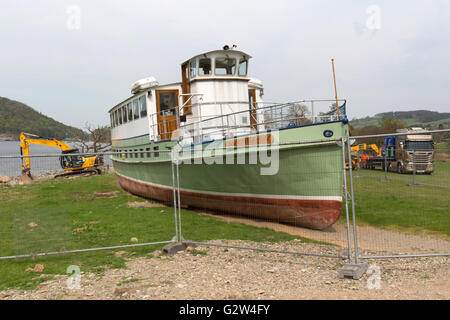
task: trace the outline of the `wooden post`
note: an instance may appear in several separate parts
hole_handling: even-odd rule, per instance
[[[336,83],[335,72],[334,63],[334,59],[331,59],[332,63],[332,67],[334,83],[335,95],[336,102],[337,114],[339,120],[340,114],[338,101],[337,90]]]

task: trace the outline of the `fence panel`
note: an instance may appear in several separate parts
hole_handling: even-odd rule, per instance
[[[332,140],[325,143],[321,141],[302,141],[268,146],[263,144],[231,145],[225,147],[221,144],[213,148],[207,145],[195,150],[186,148],[180,152],[179,174],[181,206],[187,210],[182,210],[181,221],[182,236],[186,240],[212,245],[219,245],[260,250],[266,250],[269,243],[280,240],[277,251],[291,253],[337,258],[341,258],[347,255],[349,246],[347,229],[348,224],[345,200],[343,145],[341,140]],[[223,228],[230,228],[231,223],[233,227],[236,241],[225,241],[223,237]],[[268,228],[275,231],[269,236],[259,237],[260,228]],[[200,213],[204,216],[202,225],[193,223],[192,216]],[[242,224],[254,226],[250,234],[242,229]],[[269,153],[270,162],[264,158]],[[248,239],[258,239],[250,243]],[[296,245],[291,244],[295,238]]]
[[[429,255],[450,255],[450,207],[449,203],[450,187],[450,163],[448,159],[448,141],[444,138],[449,136],[449,131],[441,131],[435,133],[431,132],[420,138],[412,138],[398,142],[392,154],[384,150],[376,162],[371,162],[370,158],[366,158],[366,162],[360,162],[353,175],[357,228],[357,235],[359,250],[363,256],[368,257]],[[387,134],[370,137],[365,135],[364,140],[356,138],[355,146],[362,142],[369,144],[377,144],[385,138],[397,134]],[[360,158],[365,156],[378,157],[364,150],[356,153],[352,152],[353,158]],[[425,141],[431,136],[432,140]],[[400,140],[400,136],[395,137]]]
[[[143,246],[145,245],[170,243],[175,241],[176,229],[174,209],[155,202],[132,195],[122,189],[117,181],[116,174],[110,165],[101,166],[102,174],[85,173],[54,178],[55,174],[60,174],[62,170],[59,163],[59,155],[41,155],[31,156],[31,171],[34,181],[23,180],[19,175],[21,171],[21,158],[17,156],[4,156],[0,157],[0,172],[5,182],[0,184],[0,201],[1,205],[0,226],[0,259],[72,252],[98,250],[111,248]],[[117,163],[122,157],[122,153],[104,153],[105,164],[111,163],[111,156]]]

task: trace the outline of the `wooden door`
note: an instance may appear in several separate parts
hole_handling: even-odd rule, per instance
[[[256,110],[257,106],[256,99],[256,90],[254,89],[249,89],[248,94],[249,92],[249,103],[250,121],[251,129],[253,130],[257,130],[257,114]]]
[[[176,110],[175,108],[178,106],[178,90],[156,90],[156,102],[157,110],[158,132],[162,140],[167,140],[171,138],[171,133],[177,129]]]
[[[185,94],[189,94],[190,92],[190,77],[189,62],[187,62],[181,66],[182,76],[182,93]],[[183,108],[183,115],[192,114],[192,112],[191,101],[189,101],[187,105]],[[189,98],[189,96],[184,96],[183,99],[183,103],[185,103]]]

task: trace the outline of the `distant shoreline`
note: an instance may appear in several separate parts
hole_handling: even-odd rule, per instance
[[[18,141],[20,140],[16,138],[11,136],[0,136],[0,141]]]

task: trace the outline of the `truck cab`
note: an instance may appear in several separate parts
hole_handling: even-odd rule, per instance
[[[399,133],[404,133],[406,134],[395,137],[391,137],[396,140],[395,147],[395,161],[392,163],[393,169],[400,173],[411,173],[415,171],[419,173],[431,174],[434,170],[433,160],[434,156],[434,146],[432,134],[411,134],[420,131],[425,131],[421,128],[411,128],[407,129],[400,129],[396,131]]]

